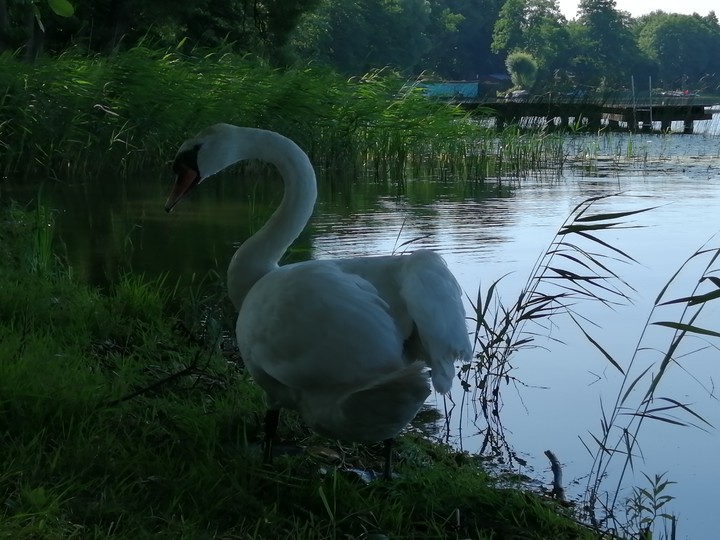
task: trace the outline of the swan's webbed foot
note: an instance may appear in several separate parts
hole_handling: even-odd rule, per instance
[[[273,444],[277,430],[279,418],[279,409],[276,410],[272,409],[268,409],[265,418],[265,430],[264,451],[263,455],[265,463],[271,463],[272,461]]]

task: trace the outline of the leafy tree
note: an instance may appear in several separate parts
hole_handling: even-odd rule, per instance
[[[211,47],[226,44],[241,52],[253,52],[269,58],[282,58],[292,33],[303,15],[317,6],[321,0],[199,0],[194,2],[177,0],[71,0],[74,11],[70,17],[61,18],[57,15],[69,15],[68,0],[0,0],[0,33],[6,46],[16,48],[26,39],[28,6],[36,12],[36,20],[42,21],[46,31],[42,34],[47,47],[53,51],[60,51],[71,45],[81,43],[84,48],[97,51],[110,51],[123,46],[132,46],[143,40],[154,45],[173,46],[186,38],[190,44]]]
[[[491,46],[492,51],[497,53],[502,52],[506,52],[523,45],[524,41],[523,31],[526,24],[526,0],[508,0],[503,4],[493,30],[493,40]]]
[[[669,88],[680,88],[686,83],[696,87],[702,78],[720,72],[720,28],[713,13],[706,18],[695,15],[668,14],[661,12],[656,12],[647,16],[639,23],[638,42],[640,49],[657,63],[660,79],[659,84]]]
[[[534,57],[530,54],[524,51],[517,50],[508,55],[506,62],[506,67],[514,86],[529,90],[534,86],[538,71],[538,65]]]
[[[561,13],[556,0],[507,0],[501,9],[494,27],[492,47],[493,52],[507,52],[520,49],[532,54],[538,65],[541,77],[550,83],[550,75],[567,66],[569,47],[569,34],[565,17]]]
[[[504,71],[501,57],[489,53],[492,30],[501,0],[351,0],[322,0],[318,8],[304,16],[292,39],[299,57],[327,64],[349,74],[358,74],[372,68],[391,66],[413,75],[428,72],[447,79],[475,79],[478,75]]]
[[[492,32],[501,7],[503,0],[438,0],[436,4],[445,4],[451,13],[460,14],[463,18],[457,25],[457,32],[452,40],[445,43],[433,42],[431,50],[437,47],[446,47],[445,60],[437,69],[438,73],[447,78],[462,79],[474,79],[479,76],[494,73],[504,72],[503,55],[491,53]]]
[[[423,71],[428,71],[433,74],[437,74],[451,79],[459,78],[459,74],[462,70],[459,65],[458,46],[458,40],[460,33],[460,26],[466,18],[463,14],[453,12],[445,2],[437,2],[430,6],[429,21],[426,31],[431,46],[422,60],[421,67]]]
[[[581,0],[579,7],[579,18],[568,25],[574,48],[573,57],[570,61],[571,67],[582,84],[595,85],[627,86],[631,75],[642,77],[648,74],[648,63],[638,48],[630,29],[631,20],[629,14],[617,10],[615,0]]]
[[[41,8],[46,8],[57,17],[71,17],[74,12],[74,6],[67,0],[45,0],[41,2],[37,0],[14,1],[0,0],[0,50],[16,46],[22,38],[25,42],[25,55],[27,59],[34,59],[40,51],[42,47],[45,30]]]
[[[430,44],[425,33],[430,23],[430,4],[425,0],[368,0],[361,2],[354,0],[322,0],[318,9],[303,20],[298,29],[294,40],[299,56],[331,65],[348,74],[356,74],[387,66],[410,70],[414,69],[424,54],[429,50]]]

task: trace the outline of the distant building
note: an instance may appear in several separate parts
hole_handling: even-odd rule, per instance
[[[509,77],[505,74],[490,74],[479,77],[476,81],[453,81],[421,82],[417,84],[417,87],[422,89],[423,93],[428,97],[445,99],[453,99],[458,101],[469,100],[476,100],[483,97],[494,97],[498,92],[503,91],[510,87],[511,83]]]

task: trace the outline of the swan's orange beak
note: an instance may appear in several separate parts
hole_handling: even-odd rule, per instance
[[[170,212],[179,201],[190,191],[192,187],[198,183],[198,172],[192,169],[185,167],[180,167],[181,170],[177,171],[177,176],[175,185],[165,204],[165,211]]]

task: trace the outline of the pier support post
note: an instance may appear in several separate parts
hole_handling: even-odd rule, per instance
[[[685,119],[684,122],[684,126],[683,133],[686,134],[692,134],[694,131],[694,121],[690,119]]]
[[[666,133],[670,132],[671,128],[671,121],[669,120],[662,120],[661,124],[661,128],[662,132]]]

